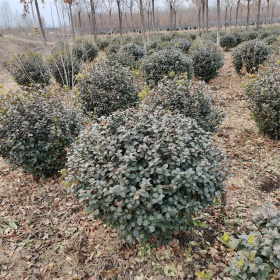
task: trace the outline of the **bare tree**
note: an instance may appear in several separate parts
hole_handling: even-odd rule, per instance
[[[261,0],[256,0],[258,1],[257,4],[257,20],[256,24],[257,30],[259,29],[260,21],[260,16],[261,4]]]
[[[250,0],[247,0],[247,13],[246,28],[247,32],[249,28],[250,13]]]
[[[219,48],[220,46],[220,21],[221,11],[220,4],[220,0],[217,0],[217,44]]]
[[[125,3],[128,8],[130,12],[131,27],[132,29],[133,37],[134,35],[134,27],[133,12],[133,7],[135,3],[135,1],[133,0],[126,0],[126,2]]]
[[[267,0],[267,10],[266,23],[266,30],[268,28],[269,14],[269,6],[270,2],[271,1]]]
[[[143,41],[144,50],[146,51],[147,49],[146,40],[145,25],[144,13],[143,2],[142,0],[139,0],[139,7],[141,19],[141,30]]]
[[[91,14],[91,20],[93,32],[94,38],[95,43],[97,43],[97,30],[96,15],[95,4],[94,0],[90,0]]]
[[[68,4],[69,11],[69,15],[71,27],[72,35],[74,43],[75,41],[75,32],[73,19],[72,6],[74,1],[75,3],[75,0],[64,0],[62,1],[66,4]]]
[[[123,35],[122,37],[123,30],[122,32],[122,7],[123,9],[122,4],[123,1],[121,0],[116,0],[118,10],[119,26],[120,37],[122,40]]]
[[[241,0],[237,0],[236,13],[235,28],[236,29],[237,29],[238,21],[238,14],[240,3]]]
[[[114,0],[103,0],[102,3],[103,3],[105,8],[109,15],[110,24],[110,28],[111,28],[110,32],[112,32],[113,27],[112,20],[112,12],[113,8]]]

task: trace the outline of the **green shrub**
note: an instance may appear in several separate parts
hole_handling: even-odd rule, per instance
[[[273,35],[273,33],[269,31],[265,31],[267,32],[261,32],[257,37],[258,40],[262,40],[272,35]]]
[[[110,43],[108,47],[105,50],[106,55],[108,56],[114,54],[115,54],[120,50],[121,46],[120,44],[114,43]]]
[[[134,44],[128,44],[124,45],[121,49],[121,51],[127,52],[131,54],[134,57],[135,61],[136,61],[142,58],[144,55],[145,54],[144,49],[142,46]]]
[[[254,118],[260,130],[267,134],[272,138],[280,138],[280,70],[279,63],[280,65],[280,60],[275,58],[271,58],[263,67],[261,67],[258,73],[245,88],[246,93],[249,99],[248,104]]]
[[[134,36],[132,39],[132,43],[143,46],[143,40],[142,36]]]
[[[30,86],[30,84],[36,85],[38,84],[43,85],[49,85],[50,81],[50,75],[45,62],[43,61],[42,54],[31,51],[30,52],[18,54],[13,56],[13,60],[10,63],[8,69],[17,84],[24,86]]]
[[[236,47],[232,53],[233,59],[233,64],[235,68],[238,73],[241,73],[241,69],[247,72],[248,73],[253,73],[258,70],[259,65],[263,63],[267,58],[271,51],[268,45],[264,42],[263,41],[251,40],[252,41],[245,42]]]
[[[270,209],[264,209],[253,217],[253,226],[254,230],[248,235],[245,234],[238,237],[239,239],[232,241],[238,244],[237,249],[238,251],[232,262],[227,270],[231,275],[231,279],[235,280],[244,279],[252,279],[265,280],[280,277],[280,211],[276,208],[272,208]]]
[[[175,41],[174,47],[175,47],[181,50],[182,52],[187,53],[188,53],[189,50],[192,45],[192,41],[188,40],[190,39],[184,38],[180,38],[176,40]]]
[[[222,36],[221,36],[220,40],[220,44],[222,48],[226,51],[228,51],[228,50],[237,46],[237,42],[235,36],[231,34],[226,34]]]
[[[99,50],[103,51],[109,46],[110,42],[108,39],[102,39],[104,40],[99,40],[97,43],[97,45],[99,49]]]
[[[203,80],[207,82],[208,81],[216,77],[218,73],[218,70],[222,67],[224,63],[224,59],[223,54],[220,48],[214,43],[210,41],[201,39],[201,40],[196,41],[190,50],[190,55],[193,61],[194,71],[195,77]]]
[[[170,72],[174,72],[174,74],[187,73],[189,80],[193,74],[193,70],[192,61],[187,57],[180,51],[176,49],[166,49],[154,53],[147,57],[143,59],[141,66],[141,70],[142,70],[145,81],[147,82],[149,86],[154,87],[164,76],[169,74]]]
[[[269,45],[272,45],[276,43],[278,38],[278,35],[273,35],[266,37],[263,41]]]
[[[77,59],[75,55],[73,55],[72,51],[67,43],[58,42],[53,48],[50,55],[47,60],[47,64],[51,72],[57,83],[58,83],[62,86],[66,86],[70,88],[75,84],[76,80],[76,76],[79,72],[81,67],[81,63]]]
[[[196,36],[197,38],[196,34],[191,33],[187,35],[194,41],[195,39],[196,41]]]
[[[136,66],[136,61],[132,54],[126,51],[120,51],[115,54],[109,55],[107,56],[108,60],[112,62],[116,62],[125,67],[130,67],[135,68]]]
[[[0,111],[0,155],[9,163],[15,167],[21,167],[24,172],[31,173],[40,177],[48,176],[62,169],[66,161],[66,149],[73,141],[82,128],[83,116],[80,110],[75,106],[68,104],[58,94],[44,91],[36,91],[31,93],[26,92],[5,94],[0,95],[1,110]]]
[[[85,112],[89,112],[97,116],[108,115],[117,110],[124,110],[137,104],[138,100],[138,89],[134,82],[134,79],[131,71],[116,62],[104,61],[86,69],[79,77],[78,79],[77,87],[83,107]]]
[[[161,83],[144,98],[143,103],[148,105],[153,108],[160,107],[173,112],[177,114],[181,114],[185,116],[196,120],[199,126],[200,126],[206,131],[215,131],[223,118],[223,114],[220,108],[214,107],[215,99],[211,94],[210,88],[203,82],[191,82],[185,75],[181,75],[172,80],[164,78]]]
[[[73,53],[76,58],[80,61],[86,62],[87,61],[93,61],[98,55],[98,48],[95,44],[91,42],[86,40],[78,39],[74,45],[73,48]]]
[[[65,180],[80,200],[87,202],[87,211],[92,211],[96,219],[100,219],[109,226],[118,230],[121,238],[129,242],[142,241],[154,237],[163,238],[170,237],[175,230],[188,230],[195,212],[205,209],[209,204],[213,204],[213,199],[219,198],[224,190],[223,182],[227,177],[227,165],[224,152],[213,143],[211,134],[198,127],[195,121],[180,115],[175,115],[165,110],[151,110],[147,107],[143,107],[139,110],[132,108],[122,112],[117,112],[106,118],[99,119],[98,123],[94,123],[79,135],[78,139],[69,151],[66,175]]]
[[[231,34],[233,34],[236,40],[236,46],[238,46],[241,42],[242,44],[242,32],[238,31],[235,31]]]
[[[242,35],[242,39],[243,43],[244,41],[248,41],[256,39],[259,35],[260,33],[257,31],[251,30],[253,31],[244,32]]]

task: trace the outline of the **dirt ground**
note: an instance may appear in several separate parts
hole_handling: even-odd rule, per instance
[[[212,279],[231,279],[223,272],[234,253],[216,239],[225,232],[235,236],[244,230],[252,212],[266,201],[270,201],[277,205],[280,205],[280,141],[274,141],[259,133],[246,105],[246,98],[240,86],[241,82],[246,82],[247,78],[237,76],[232,66],[229,51],[225,56],[226,63],[215,80],[210,82],[210,86],[222,103],[227,116],[214,137],[216,142],[225,149],[229,160],[232,176],[227,183],[228,189],[228,203],[226,216],[222,216],[219,207],[210,208],[198,218],[208,224],[206,228],[198,227],[188,233],[176,233],[172,242],[164,245],[155,240],[145,244],[130,245],[117,241],[118,233],[97,221],[93,220],[92,216],[84,211],[83,205],[77,202],[67,191],[66,187],[60,178],[53,178],[46,181],[34,182],[32,176],[23,174],[19,170],[13,171],[0,158],[0,279],[85,279],[92,280],[107,279],[136,280],[197,279],[196,272],[212,272]],[[0,83],[6,83],[1,77]]]

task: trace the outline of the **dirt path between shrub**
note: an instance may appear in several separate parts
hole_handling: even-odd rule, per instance
[[[219,207],[209,209],[199,219],[208,223],[207,228],[198,227],[188,234],[177,233],[174,240],[166,245],[158,244],[156,239],[149,243],[132,246],[117,241],[117,233],[96,221],[84,211],[83,205],[78,202],[69,193],[60,178],[53,178],[47,181],[34,182],[32,176],[23,174],[18,170],[13,172],[0,158],[0,279],[87,279],[91,280],[106,279],[160,280],[165,279],[198,279],[195,272],[212,272],[212,279],[230,279],[223,271],[234,253],[217,240],[216,236],[222,236],[225,231],[232,235],[241,232],[252,212],[267,200],[279,205],[280,196],[279,189],[280,152],[280,141],[273,141],[259,133],[254,122],[250,118],[250,113],[246,107],[246,98],[240,86],[241,82],[247,79],[236,75],[230,61],[230,53],[226,53],[226,62],[218,77],[210,83],[211,88],[223,99],[223,106],[227,112],[227,116],[215,136],[215,140],[225,149],[229,159],[232,176],[228,183],[228,201],[227,216],[221,217]]]

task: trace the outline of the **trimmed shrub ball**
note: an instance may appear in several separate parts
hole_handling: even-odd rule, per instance
[[[234,35],[230,34],[226,34],[222,36],[221,36],[220,40],[220,44],[222,48],[226,51],[228,51],[228,50],[237,46],[237,41]]]
[[[252,41],[245,42],[236,47],[232,53],[233,60],[233,64],[237,72],[240,73],[244,71],[248,73],[253,73],[257,71],[260,64],[262,64],[267,58],[270,55],[271,51],[270,47],[263,41],[251,40]]]
[[[156,86],[160,80],[171,72],[175,74],[187,73],[189,80],[193,75],[193,67],[191,59],[187,57],[180,51],[176,49],[170,48],[172,49],[165,49],[154,53],[147,57],[142,60],[141,69],[143,73],[144,78],[150,87]]]
[[[202,39],[197,41],[196,41],[190,50],[190,55],[193,61],[194,70],[194,74],[196,78],[201,79],[207,82],[214,78],[218,75],[218,71],[224,64],[224,57],[222,52],[220,48],[214,43],[211,41]]]
[[[268,61],[267,61],[263,67],[261,67],[258,73],[245,88],[246,93],[248,97],[248,104],[253,116],[253,118],[256,122],[260,130],[267,134],[270,137],[276,139],[280,139],[280,70],[279,63],[280,65],[279,57],[273,57]]]
[[[138,102],[138,88],[134,82],[134,78],[131,71],[117,62],[115,61],[103,61],[103,62],[93,65],[85,70],[79,75],[78,80],[77,87],[83,107],[84,111],[92,114],[96,116],[108,115],[117,110],[124,110],[132,106],[136,106]]]
[[[49,85],[51,76],[49,72],[46,64],[43,59],[42,54],[31,51],[26,53],[21,53],[13,56],[13,60],[10,63],[8,69],[14,79],[16,83],[23,86],[30,87],[30,84],[35,85],[43,85],[41,86]]]
[[[78,39],[74,45],[73,48],[73,53],[79,61],[83,61],[84,62],[89,61],[93,61],[98,55],[98,47],[93,43],[87,40],[79,39]]]
[[[0,155],[9,163],[14,167],[21,167],[24,172],[31,173],[38,177],[43,177],[52,175],[62,169],[66,161],[66,149],[74,140],[83,127],[84,118],[82,112],[77,105],[66,102],[64,97],[55,92],[40,91],[33,91],[31,95],[29,92],[18,92],[6,94],[0,94],[0,102],[1,106],[0,115]]]
[[[108,117],[103,117],[84,130],[68,152],[68,161],[64,179],[77,198],[87,204],[87,211],[92,212],[96,219],[100,219],[109,226],[118,230],[121,238],[129,242],[143,241],[153,237],[162,238],[169,238],[176,229],[184,231],[190,229],[194,214],[198,211],[202,211],[220,197],[225,187],[223,183],[228,175],[228,165],[224,152],[214,144],[210,133],[206,132],[192,119],[160,109],[152,110],[148,107],[142,107],[140,111],[132,108],[122,112],[116,112]]]
[[[157,87],[147,94],[142,103],[151,106],[152,108],[161,107],[172,112],[181,114],[187,117],[195,119],[197,122],[204,130],[212,132],[216,130],[218,126],[222,121],[224,115],[219,107],[214,106],[215,98],[212,96],[210,88],[202,81],[196,82],[189,81],[186,75],[180,75],[172,80],[165,78],[159,83]]]

